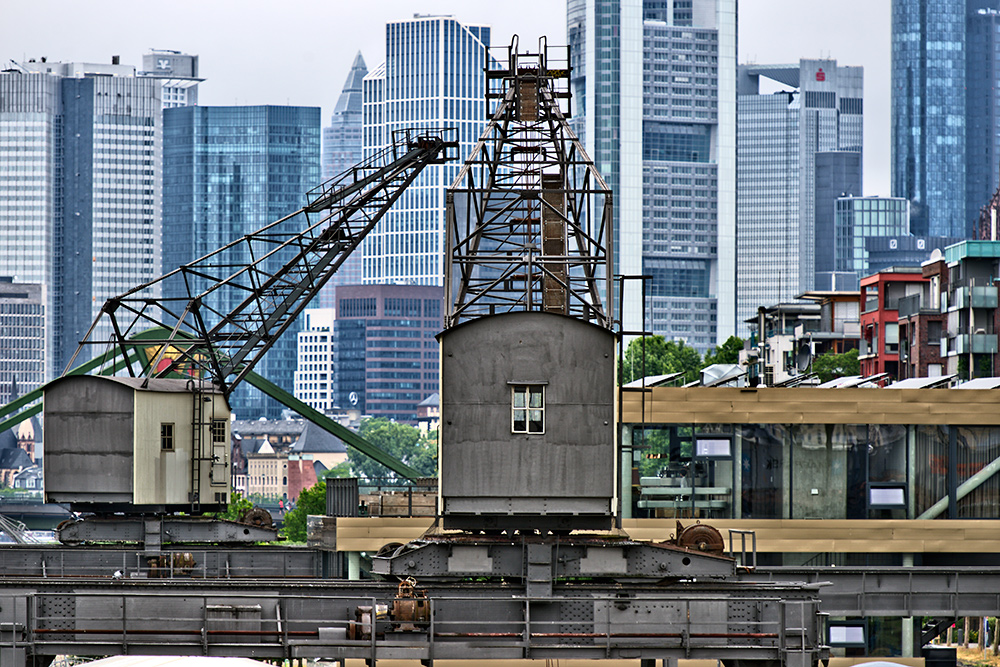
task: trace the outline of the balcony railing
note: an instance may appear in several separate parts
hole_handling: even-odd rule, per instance
[[[960,334],[955,337],[955,352],[958,354],[996,354],[998,351],[998,337],[994,334]]]
[[[957,309],[974,308],[984,308],[995,309],[998,305],[997,287],[991,285],[989,286],[970,286],[960,287],[953,289],[949,301],[951,310]]]

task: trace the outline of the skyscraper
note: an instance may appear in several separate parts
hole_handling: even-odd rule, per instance
[[[443,288],[435,286],[401,285],[358,285],[341,287],[337,291],[338,301],[332,335],[332,364],[321,355],[306,361],[304,371],[321,371],[328,366],[336,376],[331,404],[342,409],[359,409],[363,414],[416,424],[418,404],[439,390],[439,354],[436,336],[442,328]],[[322,343],[309,342],[322,354]],[[311,380],[314,387],[322,390],[318,380]]]
[[[364,78],[364,153],[370,155],[390,145],[395,132],[409,128],[458,128],[459,155],[467,155],[475,145],[486,122],[485,71],[490,35],[489,26],[463,24],[450,17],[416,15],[411,20],[389,23],[386,27],[386,60]],[[363,281],[367,284],[392,282],[425,285],[442,285],[445,188],[456,176],[461,164],[457,162],[427,166],[404,192],[363,244]]]
[[[138,73],[139,76],[158,79],[162,87],[161,94],[163,109],[183,106],[193,106],[198,104],[198,84],[205,80],[198,75],[199,59],[197,55],[185,54],[179,51],[154,49],[143,55],[143,70]]]
[[[822,238],[832,238],[834,201],[842,192],[861,193],[860,159],[849,154],[862,152],[863,68],[838,66],[836,60],[802,60],[796,65],[751,65],[739,67],[738,160],[738,189],[737,310],[741,335],[747,332],[745,321],[757,313],[757,308],[791,300],[816,285],[817,264],[827,272],[832,271],[833,246],[817,248],[817,206],[821,207]],[[780,90],[765,94],[760,82],[763,77]],[[817,251],[829,254],[821,263],[817,258]]]
[[[0,337],[0,404],[5,404],[23,394],[40,387],[47,380],[44,376],[46,351],[44,345],[45,320],[43,286],[37,283],[14,283],[10,277],[0,276],[0,329],[3,333]]]
[[[913,233],[946,236],[958,236],[966,234],[971,222],[966,220],[965,199],[965,144],[966,140],[965,85],[965,0],[950,0],[930,3],[919,0],[892,0],[892,195],[909,199],[911,206],[911,228]]]
[[[188,107],[164,109],[164,266],[165,272],[201,257],[246,234],[300,209],[306,202],[306,192],[319,182],[320,142],[320,108],[309,107],[252,106],[248,107]],[[278,339],[254,370],[288,391],[293,391],[293,375],[296,364],[296,337],[290,333]],[[244,382],[231,396],[231,407],[241,418],[280,417],[281,406]],[[226,313],[237,303],[217,304]],[[169,298],[183,294],[164,294]],[[230,293],[231,300],[240,297]]]
[[[117,56],[108,64],[31,61],[17,64],[0,73],[0,275],[14,276],[14,282],[34,282],[44,285],[46,324],[46,380],[63,369],[107,299],[156,277],[160,270],[160,242],[161,98],[158,80],[135,77],[135,68],[119,64]],[[111,331],[97,331],[98,336],[107,337]]]
[[[1000,37],[997,33],[997,0],[892,0],[892,195],[910,199],[912,232],[918,235],[970,237],[981,207],[987,204],[998,183],[998,82],[997,57],[1000,53]]]
[[[987,3],[981,0],[969,8],[967,16],[966,58],[966,220],[971,223],[977,219],[981,208],[989,203],[1000,181],[1000,81],[1000,2],[993,0]]]
[[[322,135],[321,163],[322,179],[325,181],[345,171],[361,161],[363,154],[362,120],[363,82],[368,70],[360,50],[355,57],[327,127],[323,128]]]
[[[567,17],[572,65],[574,125],[603,177],[615,193],[615,273],[631,276],[649,275],[646,304],[640,303],[638,282],[628,282],[623,307],[624,329],[640,330],[645,309],[646,328],[669,339],[680,338],[703,351],[735,332],[736,76],[736,0],[568,0]]]
[[[322,177],[325,181],[345,171],[360,162],[363,158],[362,113],[363,80],[368,71],[361,53],[359,51],[354,60],[328,126],[322,129],[321,161]],[[348,258],[320,293],[317,306],[331,309],[334,305],[335,286],[362,282],[362,253],[358,250]]]

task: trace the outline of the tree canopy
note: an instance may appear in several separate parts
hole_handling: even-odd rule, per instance
[[[415,427],[394,422],[384,418],[372,418],[362,422],[359,432],[363,438],[420,472],[422,476],[431,477],[436,476],[437,466],[437,432],[432,432],[425,436]],[[396,477],[393,471],[351,447],[348,452],[348,459],[353,476],[365,479]]]
[[[828,352],[818,356],[812,361],[811,371],[817,373],[818,379],[823,383],[840,377],[860,375],[860,363],[858,359],[859,349],[854,349],[843,353]]]
[[[739,363],[739,354],[744,346],[744,340],[732,334],[722,345],[714,347],[705,354],[703,368],[715,364],[735,364]]]
[[[296,501],[295,508],[287,512],[284,517],[281,533],[284,538],[293,542],[305,542],[307,535],[307,515],[326,515],[326,480],[321,480],[311,488],[302,490]]]
[[[697,379],[702,363],[701,355],[692,347],[681,341],[667,341],[663,336],[654,335],[632,340],[626,350],[624,357],[623,384],[645,376],[651,376],[679,372],[684,373],[684,382],[690,382]],[[645,357],[645,372],[643,372],[643,357]]]

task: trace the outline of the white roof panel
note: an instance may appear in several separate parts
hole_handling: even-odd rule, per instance
[[[986,378],[975,378],[961,384],[956,388],[960,389],[995,389],[1000,388],[1000,378],[996,377],[988,377]]]

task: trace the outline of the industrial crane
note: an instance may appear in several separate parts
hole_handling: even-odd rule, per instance
[[[67,372],[84,346],[104,346],[107,354],[119,353],[129,375],[147,380],[179,373],[208,382],[227,396],[251,373],[252,369],[368,234],[425,166],[456,159],[458,147],[453,130],[402,130],[394,133],[391,145],[337,177],[309,192],[309,205],[161,277],[106,301],[67,367]],[[137,363],[129,351],[137,346],[130,336],[150,328],[163,334],[143,339],[141,347],[158,350],[154,357]],[[158,296],[179,293],[183,296]]]

